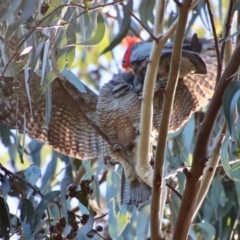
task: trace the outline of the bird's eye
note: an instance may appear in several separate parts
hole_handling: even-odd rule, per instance
[[[124,58],[122,62],[124,64],[126,64],[126,60]]]

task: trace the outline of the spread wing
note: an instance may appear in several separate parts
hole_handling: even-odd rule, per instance
[[[91,126],[86,116],[88,116],[93,122],[96,121],[96,108],[98,97],[96,94],[86,87],[86,93],[81,92],[66,80],[61,80],[57,78],[51,83],[51,93],[52,108],[50,121],[46,126],[45,121],[45,99],[44,95],[36,102],[36,96],[39,92],[40,86],[40,78],[35,72],[28,83],[31,102],[30,106],[24,78],[24,73],[20,73],[15,77],[0,77],[0,122],[5,124],[12,129],[18,129],[19,132],[23,133],[25,128],[26,134],[39,141],[44,142],[52,146],[55,150],[71,157],[81,158],[79,159],[95,158],[102,154],[104,148],[105,142],[96,132]]]

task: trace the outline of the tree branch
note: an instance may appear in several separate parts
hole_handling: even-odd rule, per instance
[[[158,212],[159,206],[159,200],[161,199],[162,189],[162,180],[164,169],[165,149],[166,151],[167,138],[169,125],[175,92],[178,80],[180,64],[182,46],[184,38],[185,29],[187,22],[188,14],[191,4],[191,0],[186,0],[182,2],[180,7],[178,25],[177,23],[176,37],[174,43],[172,56],[171,61],[171,66],[163,103],[162,115],[161,118],[158,139],[156,158],[154,169],[153,187],[152,192],[152,196],[151,213],[155,213],[151,215],[151,230],[153,239],[155,239],[153,234],[155,229],[158,222],[155,216]],[[161,203],[162,206],[165,203]]]
[[[202,203],[206,196],[211,184],[217,168],[218,166],[219,161],[220,157],[219,154],[224,136],[225,136],[226,128],[226,123],[224,123],[221,129],[215,139],[212,147],[210,151],[210,155],[213,156],[209,158],[208,161],[206,168],[204,170],[203,176],[201,181],[201,185],[199,191],[194,214],[192,218],[193,221]]]
[[[201,182],[200,183],[200,178],[203,173],[204,167],[206,163],[207,157],[207,149],[211,133],[217,116],[220,108],[222,104],[222,96],[228,84],[234,79],[234,75],[237,71],[240,64],[239,60],[240,48],[240,43],[238,43],[234,52],[221,78],[220,79],[213,97],[205,116],[204,120],[197,139],[195,149],[193,155],[193,161],[192,166],[190,172],[190,176],[187,180],[185,190],[183,196],[183,200],[179,210],[179,215],[177,220],[176,227],[173,238],[173,240],[185,240],[187,237],[189,229],[195,209],[199,190]]]
[[[163,35],[160,41],[153,42],[152,50],[150,57],[151,61],[149,62],[144,81],[143,98],[141,109],[140,130],[140,137],[138,143],[137,157],[137,161],[136,170],[141,179],[145,182],[150,186],[152,186],[153,178],[153,172],[152,168],[148,162],[149,160],[149,149],[150,145],[149,142],[151,133],[152,125],[152,106],[153,92],[156,77],[155,72],[154,65],[157,69],[159,62],[159,58],[157,63],[153,60],[160,55],[163,48],[167,41],[172,35],[177,27],[178,20],[177,18],[169,28]],[[190,10],[194,8],[199,0],[194,0],[191,5]],[[159,39],[162,33],[154,33],[155,37]],[[154,27],[159,22],[155,19]]]

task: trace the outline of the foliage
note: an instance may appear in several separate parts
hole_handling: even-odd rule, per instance
[[[120,165],[111,162],[106,156],[96,160],[82,162],[53,151],[49,146],[9,130],[6,126],[0,125],[0,132],[2,144],[0,152],[0,177],[1,185],[0,208],[0,236],[9,239],[16,235],[20,239],[147,239],[150,235],[149,229],[150,201],[137,206],[124,206],[119,203],[119,196],[122,170]],[[45,94],[46,100],[45,123],[47,125],[51,116],[51,102],[45,93],[56,76],[63,75],[82,92],[86,91],[79,79],[97,91],[102,84],[109,80],[112,74],[120,70],[123,47],[120,43],[127,34],[135,35],[145,40],[151,37],[155,15],[155,1],[125,1],[121,0],[111,1],[102,0],[90,1],[73,1],[47,0],[43,1],[21,0],[0,1],[1,52],[0,73],[5,76],[15,76],[24,69],[26,79],[38,68],[42,68],[42,86],[37,97]],[[225,117],[229,129],[224,138],[221,148],[221,158],[222,166],[218,167],[208,193],[191,227],[189,234],[192,239],[236,239],[240,234],[238,222],[240,211],[240,173],[238,160],[239,154],[239,121],[238,117],[239,107],[239,82],[231,82],[223,95],[223,110],[214,126],[211,144],[222,125]],[[170,186],[164,216],[163,232],[169,237],[174,230],[181,201],[176,192],[183,194],[186,181],[182,166],[190,166],[197,135],[206,109],[194,115],[178,133],[170,134],[166,156],[166,181]],[[196,31],[200,37],[211,37],[212,32],[205,1],[200,0],[190,16],[186,30],[186,36],[190,36]],[[229,1],[220,0],[211,2],[217,34],[224,37],[222,43],[229,38],[223,35],[222,24],[229,2],[235,2],[234,13],[239,14],[239,1]],[[168,29],[177,17],[179,10],[174,1],[168,1],[164,17],[165,23],[164,28]],[[75,183],[76,171],[81,179],[80,185]],[[238,35],[239,31],[232,31],[232,36]],[[233,23],[233,29],[237,27]]]

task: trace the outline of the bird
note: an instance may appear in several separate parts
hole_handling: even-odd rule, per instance
[[[141,92],[146,70],[149,60],[151,50],[152,46],[152,42],[141,41],[139,38],[135,37],[127,36],[123,41],[123,43],[127,48],[124,54],[122,62],[122,69],[132,71],[137,77],[138,79],[137,84],[135,89],[137,92]],[[199,55],[202,50],[202,45],[199,40],[196,32],[192,37],[190,41],[185,39],[183,45],[182,49],[181,62],[181,66],[179,72],[179,77],[180,79],[187,75],[192,73],[199,74],[206,74],[207,72],[205,63]],[[160,79],[165,80],[167,79],[169,74],[170,68],[173,45],[172,43],[167,43],[164,47],[160,56],[160,63],[158,69],[156,81]]]
[[[136,91],[135,81],[143,82],[142,78],[132,71],[126,71],[113,75],[111,80],[102,87],[98,95],[85,86],[85,91],[81,91],[66,79],[61,79],[57,77],[52,81],[50,90],[51,94],[52,108],[50,121],[47,125],[45,122],[45,99],[44,95],[37,99],[41,85],[41,78],[37,73],[33,73],[30,80],[28,81],[29,93],[26,89],[24,72],[19,72],[15,77],[8,77],[0,76],[0,123],[5,124],[11,129],[17,129],[21,133],[26,132],[27,135],[41,142],[44,142],[52,146],[55,150],[71,157],[83,160],[97,158],[108,152],[114,159],[122,164],[125,171],[122,179],[121,196],[121,200],[122,204],[138,204],[147,201],[151,195],[151,188],[142,181],[137,175],[135,171],[134,166],[136,159],[136,140],[139,134],[139,128],[141,105],[141,100],[138,93],[141,89]],[[206,73],[202,74],[196,71],[185,75],[178,82],[169,128],[169,132],[174,132],[181,128],[190,117],[195,112],[200,108],[206,106],[214,91],[216,70],[215,57],[204,52],[198,55],[206,65]],[[162,114],[162,107],[167,79],[160,75],[161,80],[155,88],[153,104],[153,119],[152,142],[156,137]],[[111,146],[120,146],[130,161],[126,161],[120,151],[116,150]]]

